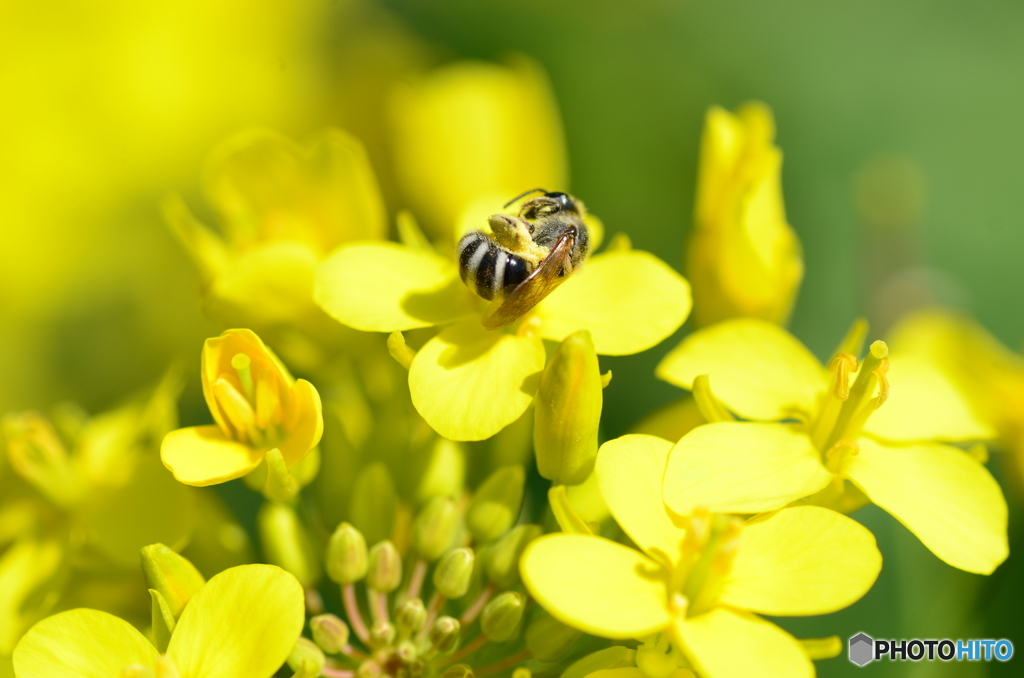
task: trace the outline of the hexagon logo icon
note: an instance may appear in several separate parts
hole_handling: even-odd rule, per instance
[[[874,642],[871,637],[862,632],[849,639],[848,657],[850,661],[857,665],[862,667],[873,660],[873,646]]]

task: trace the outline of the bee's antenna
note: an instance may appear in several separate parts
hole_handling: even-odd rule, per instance
[[[546,189],[540,188],[536,188],[527,191],[517,196],[504,205],[503,209],[508,207],[519,200],[533,193],[541,192],[543,193],[547,193]]]

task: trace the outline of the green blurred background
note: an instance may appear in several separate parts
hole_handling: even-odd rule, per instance
[[[1024,130],[1018,122],[1024,103],[1024,4],[1006,1],[817,3],[804,0],[691,2],[414,1],[362,2],[347,0],[256,5],[239,1],[133,4],[104,0],[88,3],[0,4],[0,216],[0,410],[42,408],[69,397],[95,412],[157,379],[171,359],[193,365],[204,338],[220,330],[199,313],[197,273],[159,218],[157,203],[168,190],[181,190],[194,205],[202,159],[217,142],[240,128],[264,124],[301,139],[328,125],[342,126],[365,140],[394,214],[400,207],[388,182],[390,151],[381,118],[388,85],[403,75],[462,57],[501,61],[514,52],[527,53],[546,67],[563,115],[573,190],[614,231],[678,267],[692,208],[699,136],[706,108],[760,99],[774,108],[784,160],[783,185],[789,218],[804,244],[807,273],[791,327],[819,356],[827,356],[856,315],[868,315],[879,337],[900,312],[934,300],[968,310],[1010,347],[1020,348],[1024,332],[1017,292],[1023,288]],[[877,534],[887,563],[875,589],[855,607],[829,617],[780,622],[800,636],[868,634],[877,637],[1005,637],[1023,643],[1024,563],[1015,554],[990,578],[965,574],[941,563],[885,513],[872,508],[855,515]],[[616,375],[606,394],[605,435],[618,436],[648,411],[680,396],[678,389],[653,380],[653,368],[677,337],[643,355],[602,360]],[[1019,659],[1004,665],[874,664],[859,670],[842,657],[817,664],[821,675],[1019,675]],[[1011,552],[1023,544],[1017,495],[1011,492]],[[203,411],[197,378],[186,389],[185,414]]]

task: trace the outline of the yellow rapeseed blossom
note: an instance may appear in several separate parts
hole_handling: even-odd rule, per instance
[[[423,243],[361,242],[340,246],[318,271],[315,297],[324,309],[343,324],[363,331],[392,332],[435,326],[445,327],[409,358],[409,384],[414,405],[422,417],[441,435],[454,440],[483,440],[519,418],[531,404],[546,357],[543,339],[561,341],[578,330],[589,330],[598,355],[628,355],[651,348],[678,329],[690,311],[690,288],[682,277],[662,261],[646,252],[620,248],[593,255],[584,266],[514,325],[489,332],[482,324],[488,303],[471,293],[461,280],[453,246],[441,254]]]
[[[754,102],[743,105],[734,114],[715,106],[708,111],[702,140],[693,224],[686,249],[686,274],[693,286],[695,306],[694,317],[698,327],[734,317],[755,317],[782,324],[788,320],[803,274],[803,264],[800,243],[786,219],[781,188],[782,152],[774,144],[775,128],[771,111],[766,105]]]
[[[998,434],[997,447],[1010,453],[1017,492],[1024,486],[1024,357],[1010,350],[974,320],[963,314],[934,309],[913,314],[902,320],[891,333],[890,342],[894,349],[919,355],[931,361],[969,395],[978,415],[992,424]]]
[[[826,370],[800,342],[775,324],[753,319],[735,319],[693,333],[658,365],[658,377],[700,393],[708,378],[724,414],[714,423],[696,428],[681,439],[674,450],[665,475],[665,502],[682,516],[701,505],[720,512],[751,513],[773,510],[802,499],[849,513],[872,501],[906,525],[938,557],[959,569],[990,574],[1007,556],[1007,506],[1000,488],[986,468],[968,453],[945,443],[990,438],[993,429],[976,415],[960,389],[923,357],[905,353],[890,358],[884,341],[875,342],[862,362],[842,350]],[[725,408],[748,421],[736,422]]]
[[[203,279],[206,300],[212,311],[233,321],[266,326],[289,322],[306,327],[316,322],[321,313],[312,302],[313,279],[318,263],[339,244],[355,240],[382,238],[386,235],[386,214],[376,179],[360,141],[336,128],[323,134],[306,148],[270,130],[249,130],[226,140],[209,156],[203,176],[204,194],[221,222],[221,235],[195,219],[180,198],[172,197],[164,204],[164,213],[173,230],[196,261]]]
[[[672,444],[655,436],[629,435],[603,444],[595,467],[600,488],[616,521],[642,552],[602,538],[588,535],[553,534],[536,539],[526,548],[521,561],[522,578],[529,591],[556,618],[583,631],[608,638],[642,640],[634,661],[648,678],[667,678],[680,669],[692,669],[704,678],[794,677],[815,675],[810,658],[796,638],[752,613],[786,616],[825,614],[851,605],[868,591],[881,569],[881,556],[869,531],[851,519],[820,507],[793,507],[758,516],[746,521],[696,510],[685,522],[686,530],[677,526],[661,501],[660,488]]]
[[[292,467],[305,457],[319,442],[323,429],[321,401],[317,390],[306,379],[295,380],[273,352],[249,329],[226,330],[220,337],[207,339],[203,347],[201,376],[204,395],[216,424],[178,429],[165,435],[161,448],[161,459],[181,483],[199,486],[212,485],[243,476],[257,468],[270,450],[278,450],[286,467]]]
[[[441,237],[451,234],[461,213],[478,200],[501,203],[526,189],[539,186],[552,189],[567,186],[566,156],[557,106],[542,67],[526,57],[517,56],[508,67],[490,63],[464,61],[447,65],[396,89],[390,105],[397,179],[413,210],[422,218],[429,233]]]
[[[57,614],[38,623],[24,636],[15,649],[13,657],[16,678],[51,678],[55,676],[89,676],[175,678],[270,678],[285,661],[300,635],[304,622],[304,602],[302,588],[292,575],[272,565],[244,565],[229,569],[212,578],[190,599],[173,628],[166,654],[161,655],[150,641],[126,621],[98,610],[77,609]]]

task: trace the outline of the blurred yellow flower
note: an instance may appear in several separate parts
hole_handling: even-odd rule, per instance
[[[319,443],[323,428],[321,401],[317,390],[306,379],[295,380],[270,349],[249,329],[233,329],[206,341],[203,348],[201,373],[204,395],[216,424],[174,430],[165,436],[161,448],[161,459],[181,483],[199,486],[215,484],[243,476],[256,468],[270,450],[279,449],[287,468],[297,464]]]
[[[934,363],[944,374],[967,392],[978,416],[991,423],[997,433],[996,447],[1009,452],[1015,472],[1015,483],[1018,493],[1024,486],[1024,357],[1010,350],[977,322],[965,315],[956,312],[933,309],[908,316],[892,330],[890,342],[894,349],[917,355]]]
[[[644,641],[636,653],[636,665],[649,678],[668,678],[680,668],[693,669],[705,678],[725,678],[814,676],[813,665],[799,642],[787,633],[751,612],[790,617],[836,612],[856,601],[868,591],[881,569],[881,556],[869,531],[851,519],[819,507],[788,508],[746,520],[697,511],[686,520],[687,530],[676,526],[661,500],[661,483],[672,444],[655,436],[629,435],[602,445],[596,467],[598,482],[613,517],[642,552],[596,536],[556,534],[538,538],[526,548],[521,561],[522,578],[531,594],[557,619],[589,633],[610,638],[635,638]]]
[[[231,319],[267,326],[290,322],[303,326],[315,322],[320,313],[312,301],[312,286],[316,266],[333,248],[346,241],[385,238],[387,227],[385,209],[374,174],[360,141],[339,130],[329,130],[305,148],[283,136],[267,130],[250,130],[228,139],[210,155],[205,167],[203,185],[206,198],[221,220],[222,236],[197,221],[178,197],[169,198],[164,204],[164,215],[201,270],[207,301],[214,311]]]
[[[155,676],[159,678],[269,678],[285,661],[300,635],[304,622],[304,602],[302,588],[292,575],[277,567],[268,565],[243,565],[225,571],[212,578],[191,599],[174,626],[166,654],[162,656],[148,639],[123,619],[96,610],[77,609],[57,614],[38,623],[23,637],[13,652],[14,668],[18,678],[51,678],[56,675],[121,676]]]
[[[421,216],[429,233],[439,237],[451,234],[462,210],[481,198],[502,202],[530,187],[563,188],[567,185],[566,155],[559,116],[553,93],[540,66],[526,57],[516,56],[508,67],[482,62],[455,62],[396,89],[390,103],[396,176],[415,213]]]
[[[875,342],[862,362],[841,351],[826,370],[800,342],[779,326],[756,319],[735,319],[693,333],[658,365],[658,377],[692,390],[699,377],[706,374],[721,404],[748,422],[722,421],[693,429],[676,444],[665,475],[665,501],[672,510],[684,516],[699,505],[721,512],[750,513],[773,510],[809,496],[808,502],[850,512],[872,501],[906,525],[938,557],[959,569],[988,574],[1007,557],[1007,506],[1000,488],[986,468],[971,455],[941,441],[954,442],[990,438],[993,428],[977,417],[965,394],[926,359],[909,353],[889,357],[885,342]]]
[[[520,417],[532,402],[546,358],[543,339],[561,341],[578,330],[589,330],[598,355],[627,355],[646,350],[662,341],[684,322],[690,310],[689,286],[678,273],[649,253],[622,248],[597,254],[517,323],[501,330],[487,331],[482,324],[487,304],[461,283],[453,247],[442,255],[425,245],[384,242],[343,244],[318,270],[315,299],[332,316],[344,324],[363,331],[390,332],[448,325],[409,359],[409,382],[413,403],[422,417],[441,435],[454,440],[480,440],[490,437]]]
[[[4,449],[0,475],[0,657],[7,656],[26,629],[45,614],[86,600],[109,609],[127,612],[121,590],[132,583],[124,572],[137,569],[139,548],[158,539],[182,549],[192,536],[196,515],[192,490],[173,481],[156,456],[157,441],[176,424],[175,400],[181,383],[171,375],[155,390],[116,409],[91,417],[69,405],[54,412],[55,425],[38,413],[10,413],[0,420],[0,440]],[[87,582],[108,579],[101,594],[91,591]]]
[[[783,325],[788,319],[804,272],[800,243],[786,219],[781,188],[782,152],[774,145],[775,127],[771,111],[766,105],[756,102],[743,105],[734,114],[715,106],[708,111],[702,140],[694,218],[686,249],[686,273],[694,288],[694,318],[699,327],[733,317],[757,317]]]

